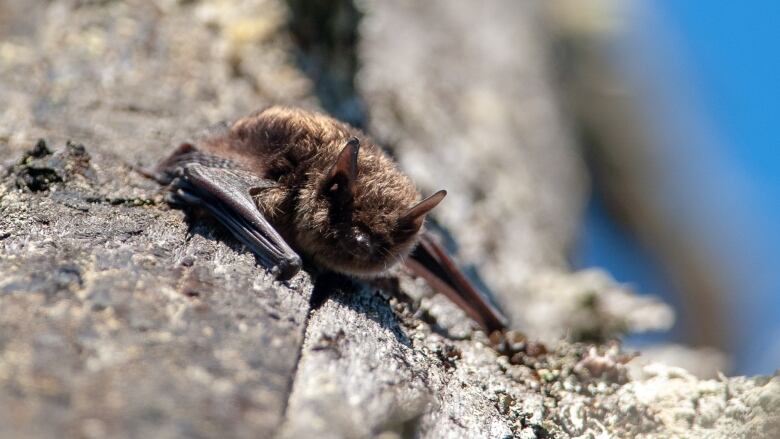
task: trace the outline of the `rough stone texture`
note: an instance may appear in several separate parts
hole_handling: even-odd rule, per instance
[[[0,2],[0,16],[13,17],[0,40],[0,156],[6,166],[0,193],[0,437],[254,437],[271,435],[282,420],[302,343],[311,287],[304,273],[288,285],[275,283],[258,267],[255,258],[211,222],[185,222],[182,212],[170,210],[162,203],[158,187],[131,170],[127,163],[150,166],[166,153],[175,137],[184,137],[205,124],[232,117],[279,99],[305,103],[307,82],[288,62],[286,41],[273,35],[284,22],[283,10],[277,2],[209,3],[182,5],[171,2],[25,2]],[[49,140],[54,156],[39,147],[33,155],[22,155],[40,136]],[[65,138],[87,146],[65,145]]]
[[[179,2],[161,0],[149,2],[0,2],[0,102],[0,158],[0,437],[523,437],[776,437],[779,377],[702,381],[679,369],[650,364],[632,381],[625,363],[632,359],[615,345],[557,342],[561,333],[602,340],[628,328],[662,327],[670,317],[662,304],[639,301],[598,273],[567,274],[563,260],[582,197],[581,178],[544,76],[541,31],[533,27],[533,7],[508,2],[483,10],[466,5],[444,9],[445,2],[368,3],[363,29],[364,88],[379,134],[392,138],[402,163],[429,190],[445,184],[454,196],[441,221],[464,250],[462,259],[476,264],[521,328],[526,320],[532,339],[517,333],[489,337],[476,330],[459,309],[401,270],[367,283],[323,275],[313,282],[306,272],[283,284],[272,281],[249,253],[213,221],[167,208],[158,187],[133,170],[131,164],[152,165],[178,140],[207,124],[277,101],[315,106],[307,80],[289,63],[283,8],[274,0]],[[503,71],[500,82],[469,75],[441,32],[464,39],[473,17],[494,22],[490,32],[473,34],[465,59],[487,78]],[[567,303],[550,308],[548,324],[534,323],[523,314],[525,299],[543,307],[557,291]],[[381,47],[383,31],[407,32],[417,45],[403,48]],[[430,37],[443,44],[441,59],[389,63],[407,50],[412,61],[432,45]],[[474,113],[454,111],[456,101],[463,97],[479,105]],[[452,152],[432,154],[435,145],[450,145]],[[372,85],[370,71],[387,73]],[[435,73],[448,88],[435,88]],[[508,47],[504,38],[519,33]],[[421,84],[399,79],[425,78]]]
[[[112,154],[129,163],[151,165],[169,149],[173,141],[191,137],[193,132],[219,121],[240,116],[271,103],[314,104],[308,93],[309,83],[290,62],[288,40],[279,29],[284,27],[284,7],[274,0],[184,2],[131,0],[126,2],[28,1],[23,8],[12,0],[3,0],[0,4],[0,15],[13,17],[14,26],[0,27],[0,74],[3,78],[0,134],[2,158],[10,160],[42,136],[57,145],[73,138]]]
[[[743,377],[727,378],[722,376],[717,380],[698,380],[685,370],[656,364],[644,368],[645,377],[623,387],[617,395],[622,400],[618,408],[623,411],[632,409],[627,404],[647,405],[655,411],[658,422],[663,425],[663,437],[773,438],[780,436],[780,374],[776,373],[774,377],[747,378]]]
[[[54,437],[63,432],[72,437],[165,437],[220,436],[251,437],[273,433],[284,411],[302,343],[310,291],[303,274],[288,286],[277,284],[257,266],[254,257],[235,244],[225,244],[206,226],[188,230],[183,213],[162,207],[155,190],[114,160],[92,160],[82,146],[72,144],[51,156],[39,148],[38,157],[26,156],[9,171],[0,190],[0,274],[0,434],[4,437]]]

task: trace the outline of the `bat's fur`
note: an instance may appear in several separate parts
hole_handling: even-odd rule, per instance
[[[398,169],[396,165],[366,134],[326,115],[293,108],[271,107],[238,120],[223,133],[203,140],[197,147],[204,152],[230,159],[241,167],[262,177],[277,182],[276,186],[256,191],[253,195],[259,209],[290,245],[322,266],[338,272],[361,276],[375,275],[406,256],[416,243],[421,221],[411,224],[405,216],[421,197],[411,180]],[[329,172],[347,143],[353,136],[360,140],[356,181],[353,185],[353,199],[343,203],[328,196]]]

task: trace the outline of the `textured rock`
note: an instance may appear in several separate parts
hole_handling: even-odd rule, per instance
[[[633,380],[625,363],[632,359],[614,344],[585,344],[559,340],[562,333],[597,340],[618,335],[623,328],[647,329],[668,323],[668,310],[654,301],[640,301],[598,273],[567,274],[564,255],[582,199],[582,178],[545,76],[541,29],[533,28],[533,4],[497,3],[484,10],[440,2],[367,3],[362,31],[363,87],[378,134],[393,141],[402,164],[429,190],[444,185],[452,192],[441,220],[464,251],[461,259],[479,266],[484,279],[529,335],[485,336],[455,306],[401,270],[368,282],[302,273],[286,283],[273,282],[251,254],[209,218],[168,208],[158,187],[134,170],[134,165],[151,166],[175,143],[210,123],[240,115],[274,101],[316,106],[309,83],[291,63],[282,5],[273,0],[160,2],[0,2],[0,98],[5,104],[0,115],[0,437],[539,437],[670,437],[775,437],[778,378],[699,380],[681,370],[651,364]],[[463,41],[447,41],[475,19],[493,19],[494,26]],[[385,48],[388,32],[408,32],[417,47]],[[528,320],[524,304],[542,307],[552,303],[546,322]],[[475,72],[459,69],[458,44],[466,48],[468,64],[482,67]]]
[[[0,228],[3,238],[0,242],[0,403],[0,434],[4,437],[56,437],[61,431],[72,437],[173,437],[223,434],[240,437],[271,434],[280,422],[292,383],[308,311],[309,288],[304,274],[287,286],[276,283],[257,265],[254,257],[236,244],[226,245],[210,227],[187,228],[183,213],[162,207],[155,189],[117,162],[91,158],[81,145],[70,145],[50,156],[40,143],[35,156],[25,156],[9,172],[0,191]]]
[[[181,140],[210,124],[240,116],[272,102],[310,104],[308,80],[290,63],[288,40],[280,29],[284,24],[284,8],[277,0],[225,2],[217,1],[184,3],[164,1],[92,2],[66,1],[50,2],[32,0],[15,18],[16,25],[0,29],[0,57],[0,74],[3,78],[0,134],[2,158],[11,159],[10,152],[20,153],[42,136],[57,145],[76,138],[130,163],[152,164],[170,148],[173,140]],[[0,2],[0,13],[12,14],[18,6],[10,2]]]
[[[0,156],[7,167],[0,191],[0,409],[0,436],[5,437],[247,437],[270,436],[282,421],[303,337],[311,288],[305,273],[286,286],[273,282],[250,254],[211,222],[184,222],[185,214],[165,207],[157,186],[130,169],[129,163],[153,164],[168,151],[174,138],[184,138],[203,125],[240,114],[278,99],[305,103],[307,82],[288,62],[286,40],[273,34],[284,22],[283,9],[276,1],[227,4],[217,2],[183,6],[168,2],[29,2],[22,8],[14,2],[0,2],[0,10],[15,17],[0,41],[0,101]],[[40,136],[49,139],[50,155],[41,144],[30,154],[22,155]],[[86,144],[64,147],[67,138]]]

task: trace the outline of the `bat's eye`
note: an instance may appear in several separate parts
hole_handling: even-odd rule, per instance
[[[373,243],[371,239],[367,234],[360,231],[356,231],[354,237],[354,243],[358,251],[364,254],[372,253],[373,248]]]

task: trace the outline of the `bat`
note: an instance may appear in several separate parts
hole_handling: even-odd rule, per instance
[[[175,205],[200,208],[213,216],[258,257],[259,261],[280,280],[288,280],[302,268],[302,257],[325,269],[360,278],[373,278],[398,263],[403,263],[414,273],[426,279],[435,290],[444,294],[458,305],[488,333],[506,328],[506,319],[470,283],[446,252],[424,228],[425,216],[442,201],[447,192],[441,190],[423,199],[410,178],[401,172],[394,161],[363,132],[326,115],[297,108],[273,106],[240,119],[231,124],[223,123],[212,128],[195,143],[183,143],[167,158],[160,163],[152,175],[159,183],[168,186],[168,201]]]

